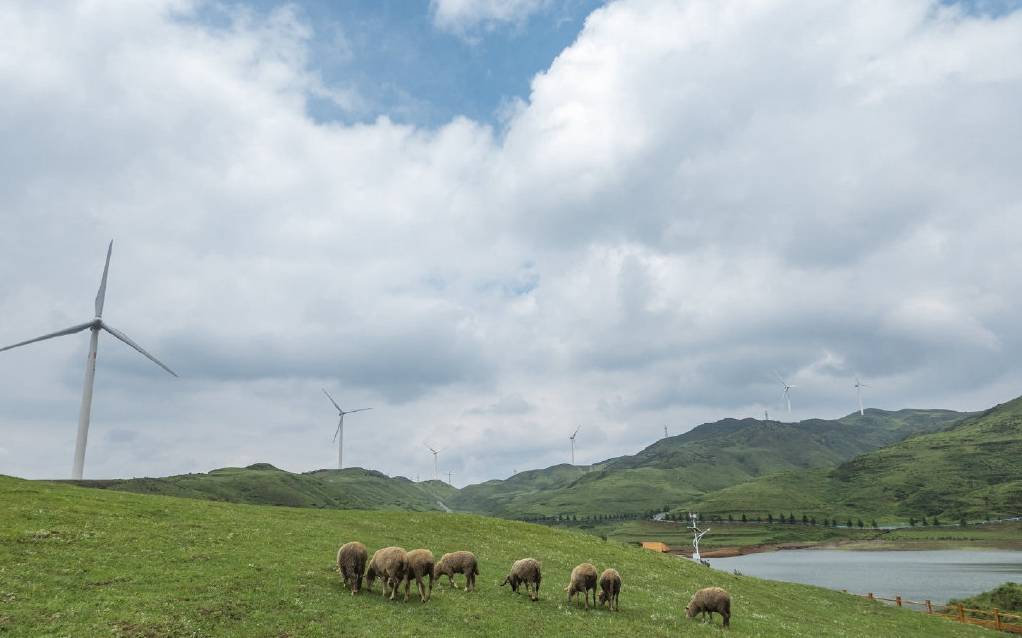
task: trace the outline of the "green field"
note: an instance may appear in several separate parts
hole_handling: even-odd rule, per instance
[[[1022,550],[1022,522],[1001,523],[985,525],[927,527],[890,530],[883,530],[803,525],[711,522],[701,524],[702,528],[712,530],[702,539],[700,547],[704,552],[725,548],[739,548],[763,545],[808,546],[818,545],[833,546],[850,549],[894,549],[997,548]],[[635,544],[645,541],[658,541],[678,549],[691,549],[692,533],[683,523],[639,520],[593,524],[579,523],[560,526],[592,534],[619,542]]]
[[[716,584],[733,593],[732,636],[949,636],[988,635],[935,618],[823,589],[725,574],[685,561],[585,534],[484,517],[430,513],[361,511],[255,506],[81,488],[0,477],[0,635],[15,636],[197,637],[201,636],[292,637],[352,635],[377,636],[560,636],[584,634],[638,636],[720,635],[720,627],[683,618],[685,602],[695,589]],[[392,544],[433,549],[435,554],[467,547],[480,557],[479,591],[471,595],[439,586],[428,604],[385,601],[377,591],[353,597],[343,590],[333,564],[337,546],[350,539],[360,539],[373,549]],[[563,590],[571,567],[582,561],[618,568],[624,580],[620,612],[578,610],[566,602]],[[531,555],[543,561],[545,580],[537,604],[497,586],[513,559]]]

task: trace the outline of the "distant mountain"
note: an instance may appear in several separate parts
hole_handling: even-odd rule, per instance
[[[456,490],[441,481],[413,482],[403,477],[389,477],[379,472],[357,468],[338,470],[319,470],[302,474],[292,474],[264,462],[243,468],[225,468],[203,473],[179,475],[161,478],[141,478],[116,480],[69,481],[77,485],[145,494],[155,494],[240,503],[320,508],[428,511],[443,509],[439,502]]]
[[[579,515],[633,513],[692,502],[705,494],[778,472],[834,467],[848,459],[922,432],[938,431],[970,415],[946,410],[902,410],[895,412],[871,409],[862,417],[858,413],[836,420],[813,419],[795,423],[749,419],[729,419],[701,425],[686,433],[661,440],[638,453],[609,460],[592,467],[562,465],[521,473],[509,479],[467,486],[451,496],[447,504],[455,509],[508,517],[546,516],[567,513]]]
[[[937,515],[949,523],[963,517],[974,518],[1017,516],[1022,512],[1022,397],[963,420],[939,431],[917,435],[895,444],[857,456],[831,469],[781,474],[730,487],[704,496],[693,505],[704,513],[741,513],[791,512],[822,516],[916,517]]]

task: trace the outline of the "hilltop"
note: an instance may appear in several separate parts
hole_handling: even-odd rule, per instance
[[[691,506],[707,513],[758,513],[788,511],[815,516],[865,516],[906,520],[910,517],[937,516],[946,522],[1016,516],[1022,513],[1022,397],[977,415],[973,415],[940,431],[916,435],[898,443],[857,456],[833,468],[802,472],[789,472],[737,485],[707,495]]]
[[[720,629],[683,618],[683,607],[695,589],[715,584],[733,593],[732,634],[769,637],[875,635],[912,637],[983,636],[983,631],[826,589],[724,574],[690,562],[577,533],[492,518],[434,513],[380,512],[256,506],[138,494],[0,477],[0,633],[14,637],[47,635],[135,637],[232,636],[418,636],[438,631],[447,636],[529,636],[600,635],[672,636],[684,633],[719,635]],[[372,549],[390,545],[431,548],[435,554],[462,548],[474,549],[480,560],[478,592],[471,594],[438,586],[429,604],[384,601],[377,591],[353,596],[343,590],[333,565],[337,546],[350,539],[360,539]],[[578,610],[566,603],[562,589],[572,566],[586,560],[620,569],[624,580],[620,612]],[[497,586],[513,559],[532,554],[544,563],[544,580],[538,604]]]
[[[413,482],[403,477],[390,477],[380,472],[358,468],[346,468],[342,470],[321,470],[300,474],[289,473],[265,462],[241,468],[223,468],[204,473],[196,473],[158,478],[70,481],[81,486],[148,494],[197,498],[238,503],[338,509],[371,509],[417,511],[443,510],[440,501],[454,493],[454,488],[440,481]]]
[[[705,494],[780,472],[834,467],[862,453],[875,450],[920,433],[941,430],[971,415],[947,410],[902,410],[894,412],[872,409],[861,416],[857,413],[835,420],[812,419],[794,423],[753,419],[727,419],[699,426],[683,434],[663,439],[634,455],[614,458],[590,467],[560,465],[466,487],[450,497],[448,505],[456,509],[509,517],[531,518],[563,514],[612,516],[647,512],[694,502]]]

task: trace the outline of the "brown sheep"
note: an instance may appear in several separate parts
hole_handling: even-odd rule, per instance
[[[476,556],[471,552],[467,551],[456,551],[456,552],[444,554],[434,568],[434,577],[439,579],[441,575],[447,575],[451,586],[457,588],[453,580],[453,574],[458,573],[464,574],[466,579],[466,591],[475,591],[475,578],[479,573]]]
[[[399,547],[388,547],[376,551],[370,561],[366,574],[367,588],[371,591],[375,578],[379,577],[382,583],[383,595],[387,595],[389,585],[390,591],[390,600],[394,600],[397,589],[404,577],[406,569],[406,551]]]
[[[567,592],[569,602],[575,597],[577,605],[577,594],[582,593],[585,604],[585,608],[589,609],[589,590],[592,590],[593,606],[596,607],[597,572],[595,567],[590,563],[582,563],[575,567],[571,572],[569,585],[563,589]]]
[[[607,568],[601,575],[599,581],[601,591],[599,595],[599,601],[600,605],[608,604],[610,608],[615,611],[619,611],[618,599],[621,588],[621,579],[619,574],[614,568]]]
[[[512,566],[511,571],[505,579],[501,586],[509,583],[513,592],[517,593],[519,585],[524,584],[531,600],[537,601],[541,580],[541,566],[539,562],[531,558],[517,560]]]
[[[360,590],[367,559],[367,549],[361,542],[354,541],[344,544],[339,550],[337,556],[337,566],[341,577],[346,587],[350,587],[352,596]]]
[[[425,603],[431,597],[434,575],[434,557],[431,551],[427,549],[415,549],[406,554],[406,567],[404,579],[405,585],[405,602],[407,602],[410,583],[413,578],[416,582],[421,602]],[[424,576],[428,577],[429,583],[428,596],[423,581]]]
[[[710,587],[699,590],[695,593],[686,608],[686,614],[689,619],[694,618],[696,614],[709,613],[711,621],[714,612],[719,613],[723,620],[723,627],[728,628],[731,614],[731,597],[727,591],[718,587]]]

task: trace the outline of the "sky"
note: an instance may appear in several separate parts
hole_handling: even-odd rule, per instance
[[[345,409],[373,407],[345,420],[345,463],[424,480],[432,475],[432,445],[457,486],[567,461],[577,425],[576,462],[589,463],[640,450],[662,436],[726,417],[837,418],[856,410],[855,378],[863,380],[866,407],[984,409],[1022,394],[1022,249],[1022,8],[1018,2],[715,0],[471,0],[242,3],[195,0],[0,3],[0,347],[90,320],[108,241],[115,240],[104,317],[180,374],[175,379],[107,334],[100,339],[86,478],[157,476],[266,462],[294,472],[334,466],[336,413],[320,390],[326,387]],[[82,332],[0,353],[0,473],[31,478],[69,477],[88,339]],[[775,373],[794,385],[789,416]]]

